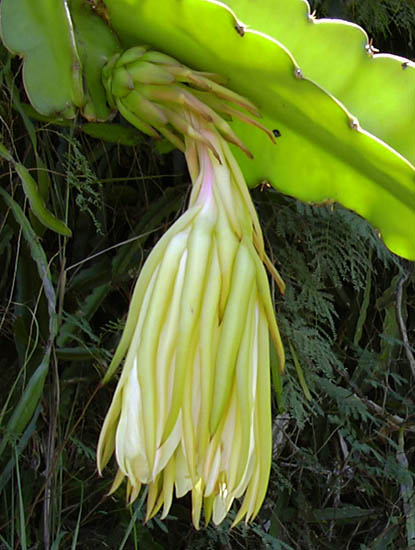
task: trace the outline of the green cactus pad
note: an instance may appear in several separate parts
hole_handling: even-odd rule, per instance
[[[415,260],[415,169],[411,163],[415,158],[414,122],[415,66],[410,61],[387,55],[374,55],[365,33],[357,25],[336,21],[314,21],[304,0],[262,0],[260,4],[246,0],[228,0],[227,5],[211,0],[107,0],[99,5],[102,11],[97,15],[81,0],[73,0],[67,4],[48,0],[38,0],[35,9],[29,0],[3,0],[1,4],[1,30],[3,39],[8,48],[24,56],[24,78],[26,89],[34,107],[43,114],[62,113],[67,116],[75,114],[74,106],[81,106],[83,114],[90,119],[105,119],[109,113],[99,75],[99,68],[118,47],[113,30],[125,47],[147,44],[161,50],[193,68],[218,73],[228,78],[227,86],[255,102],[263,114],[263,123],[278,136],[276,146],[260,131],[236,121],[232,123],[235,131],[255,156],[253,162],[234,149],[250,186],[267,181],[282,192],[310,202],[336,201],[364,216],[379,230],[387,246],[396,253],[409,259]],[[87,89],[83,93],[81,71]]]
[[[101,78],[101,71],[108,58],[120,49],[118,39],[102,18],[95,13],[91,6],[82,0],[72,0],[68,3],[54,0],[2,0],[0,7],[1,34],[6,47],[24,58],[23,73],[25,89],[33,106],[39,113],[49,116],[58,115],[68,118],[75,116],[78,106],[88,120],[106,120],[112,113],[106,102],[106,97]]]
[[[4,43],[9,50],[24,57],[23,76],[26,91],[33,106],[40,113],[46,115],[62,113],[69,118],[77,113],[73,106],[81,106],[84,100],[83,93],[81,65],[75,43],[73,27],[69,13],[65,8],[65,3],[52,0],[2,0],[0,8],[0,15],[1,35]]]
[[[324,88],[345,105],[359,120],[361,126],[385,142],[415,164],[415,139],[411,138],[415,131],[415,64],[404,58],[387,54],[377,54],[366,33],[362,28],[352,23],[340,20],[326,19],[317,20],[311,15],[308,4],[303,0],[261,0],[261,9],[257,9],[257,4],[251,0],[226,0],[226,4],[236,11],[238,17],[250,28],[257,29],[277,39],[288,48],[301,68],[304,75]]]
[[[365,106],[375,102],[381,118],[382,108],[388,109],[387,98],[377,100],[365,90],[357,94],[361,120],[337,98],[329,92],[327,82],[317,85],[314,73],[308,78],[308,66],[303,70],[286,46],[264,34],[269,28],[245,28],[231,9],[221,3],[202,0],[105,0],[110,22],[126,47],[145,42],[195,68],[216,72],[228,77],[227,86],[254,101],[264,115],[262,122],[280,136],[275,146],[261,133],[235,120],[234,129],[255,156],[252,162],[234,149],[249,185],[254,186],[265,180],[281,191],[305,201],[315,202],[336,201],[364,216],[379,230],[386,245],[394,252],[409,259],[415,259],[415,168],[400,153],[369,132],[363,125]],[[409,130],[402,124],[396,131],[400,143],[410,142]],[[295,29],[299,13],[289,20],[288,29]],[[361,34],[364,49],[365,35],[355,26],[349,28]],[[357,78],[366,67],[358,65],[355,69]],[[269,2],[263,0],[259,9],[262,13]],[[353,70],[344,68],[351,74],[349,86],[353,86]],[[298,2],[305,16],[307,4]],[[401,109],[408,112],[408,104],[402,104]]]

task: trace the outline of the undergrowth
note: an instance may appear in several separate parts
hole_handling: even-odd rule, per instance
[[[176,500],[166,521],[156,518],[144,524],[145,491],[133,506],[126,506],[123,487],[110,497],[106,496],[115,473],[114,463],[101,479],[96,473],[95,452],[98,435],[115,386],[98,389],[122,330],[134,281],[150,249],[185,206],[189,180],[181,153],[161,154],[147,138],[137,136],[135,147],[93,139],[77,124],[58,125],[36,120],[28,111],[20,77],[20,64],[1,49],[0,95],[1,141],[17,161],[21,161],[35,178],[48,209],[72,228],[73,236],[68,239],[43,227],[30,210],[12,163],[2,159],[0,209],[0,338],[2,353],[0,360],[0,549],[183,549],[364,550],[405,549],[415,535],[414,463],[415,433],[414,378],[408,357],[415,355],[415,266],[388,253],[373,229],[358,216],[338,206],[307,206],[267,188],[253,191],[271,257],[287,283],[285,297],[274,291],[277,315],[288,357],[283,392],[274,398],[274,457],[269,490],[260,514],[253,524],[230,529],[233,514],[219,527],[209,526],[197,532],[191,527],[189,499]],[[371,17],[374,2],[337,2],[360,22],[369,23],[382,41],[387,39],[394,28],[408,29],[400,50],[413,41],[413,12],[408,1],[381,0],[376,9],[378,20]],[[334,3],[314,2],[329,16]]]

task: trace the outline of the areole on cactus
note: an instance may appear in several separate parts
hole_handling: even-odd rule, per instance
[[[28,0],[3,0],[1,4],[1,33],[7,47],[24,56],[24,83],[31,102],[42,114],[74,117],[78,108],[87,120],[108,120],[117,110],[135,127],[158,140],[162,135],[185,153],[193,186],[188,209],[161,239],[149,257],[136,284],[124,333],[104,381],[108,380],[125,357],[123,370],[98,443],[98,466],[101,471],[115,450],[119,471],[112,487],[114,491],[126,476],[129,501],[135,500],[142,484],[149,484],[147,518],[163,507],[163,517],[169,512],[174,486],[178,497],[191,490],[193,521],[198,528],[203,505],[206,520],[222,521],[235,498],[245,497],[234,522],[252,519],[258,512],[267,488],[271,456],[271,429],[268,334],[272,336],[282,371],[284,359],[263,262],[283,291],[283,283],[265,253],[260,226],[246,186],[266,181],[286,193],[309,202],[337,201],[367,218],[379,231],[388,248],[406,258],[415,260],[415,144],[410,138],[415,112],[407,108],[415,89],[415,64],[400,57],[374,55],[366,35],[356,26],[338,22],[317,23],[304,0],[263,0],[261,6],[249,1],[171,0],[39,1],[36,7]],[[346,67],[338,51],[342,44],[350,50]],[[342,38],[333,47],[333,30]],[[275,145],[272,132],[281,137]]]

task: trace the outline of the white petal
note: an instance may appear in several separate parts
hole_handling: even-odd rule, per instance
[[[142,412],[142,405],[141,392],[138,381],[137,368],[137,360],[135,357],[133,365],[123,391],[122,400],[122,410],[116,434],[116,457],[120,468],[131,481],[132,485],[136,485],[139,483],[148,483],[151,479],[151,475],[145,452]]]

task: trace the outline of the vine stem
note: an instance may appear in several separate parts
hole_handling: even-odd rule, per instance
[[[405,350],[414,379],[415,379],[415,359],[414,355],[411,350],[409,343],[406,325],[402,315],[402,303],[403,287],[409,278],[410,274],[407,270],[402,276],[398,282],[397,286],[396,305],[396,312],[399,325]]]

